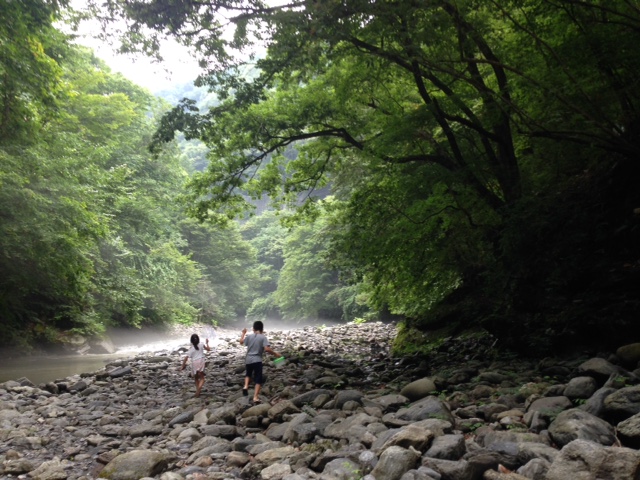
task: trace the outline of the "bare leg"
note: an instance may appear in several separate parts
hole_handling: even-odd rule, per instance
[[[261,384],[256,384],[255,387],[253,402],[258,402],[260,401],[259,397],[261,389]]]
[[[244,381],[243,392],[243,396],[248,396],[248,389],[250,381],[250,377],[246,376]]]
[[[203,373],[201,372],[197,372],[195,376],[195,377],[196,390],[195,397],[199,397],[200,395],[201,390],[204,384],[205,377]]]

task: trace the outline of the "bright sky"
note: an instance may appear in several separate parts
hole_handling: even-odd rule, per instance
[[[79,27],[77,43],[93,49],[97,56],[106,62],[113,71],[119,72],[138,85],[145,87],[154,92],[169,88],[174,85],[181,84],[195,80],[200,71],[196,61],[187,49],[175,42],[167,41],[163,43],[160,52],[164,60],[161,64],[153,61],[144,55],[131,56],[118,54],[111,46],[92,36],[98,33],[100,28],[96,21],[84,21]],[[72,7],[81,10],[85,7],[85,0],[71,0]]]
[[[165,60],[162,64],[154,62],[149,58],[142,55],[134,57],[126,55],[117,54],[111,46],[91,37],[88,33],[77,40],[79,43],[93,49],[97,56],[106,62],[113,71],[119,72],[135,83],[154,92],[170,88],[171,86],[193,81],[200,71],[195,59],[186,48],[176,43],[167,42],[162,45],[161,54]]]
[[[105,61],[113,71],[119,72],[135,83],[147,88],[152,92],[157,92],[178,85],[194,81],[201,72],[194,57],[187,48],[174,41],[168,40],[162,43],[160,53],[164,60],[161,64],[153,61],[144,55],[131,56],[118,54],[111,46],[92,36],[98,33],[100,28],[96,21],[84,21],[79,28],[77,42],[93,49],[97,56]],[[71,0],[71,5],[81,11],[85,6],[85,0]],[[287,0],[267,0],[268,5],[275,6],[286,3]],[[255,51],[264,50],[256,47]],[[232,35],[231,30],[225,34]]]

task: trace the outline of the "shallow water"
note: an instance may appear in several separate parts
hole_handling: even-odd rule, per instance
[[[27,357],[20,359],[3,360],[0,366],[0,382],[4,382],[8,380],[16,380],[20,378],[25,377],[35,384],[44,383],[76,374],[87,372],[92,372],[101,369],[107,363],[120,357],[116,355],[87,355],[79,356],[43,356]]]
[[[0,359],[0,383],[10,380],[16,380],[23,377],[27,378],[36,385],[65,378],[76,374],[94,372],[99,370],[112,361],[134,357],[137,353],[172,351],[186,344],[183,338],[146,343],[140,342],[133,344],[119,346],[115,354],[88,355],[62,355],[26,356],[22,358]]]
[[[180,333],[149,329],[142,330],[124,329],[111,329],[108,334],[117,349],[115,354],[107,354],[27,356],[20,358],[0,358],[0,383],[25,377],[35,384],[45,383],[75,375],[94,372],[101,369],[107,364],[115,360],[135,357],[138,353],[175,351],[179,347],[189,348],[189,338],[192,333],[198,333],[202,340],[210,336],[214,337],[211,341],[211,347],[215,348],[220,340],[217,336],[236,339],[240,336],[241,329],[250,325],[239,322],[224,329],[216,329],[214,333],[206,326],[193,326],[185,327]],[[268,325],[268,331],[284,331],[303,327],[299,324],[291,325],[270,321]],[[307,325],[334,325],[330,322],[310,321]]]

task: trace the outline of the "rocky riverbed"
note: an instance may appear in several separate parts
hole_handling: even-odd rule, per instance
[[[325,328],[311,327],[284,332],[268,332],[273,348],[285,354],[287,364],[279,369],[265,362],[266,381],[260,405],[242,395],[244,350],[238,345],[238,332],[219,330],[216,349],[208,355],[207,378],[201,397],[195,399],[193,380],[181,369],[182,349],[144,354],[111,363],[104,369],[35,386],[25,378],[0,384],[0,477],[44,480],[109,478],[116,480],[160,479],[369,480],[556,480],[579,479],[627,480],[640,478],[640,417],[639,344],[626,345],[609,355],[575,355],[571,358],[528,361],[496,353],[491,337],[446,340],[430,358],[391,358],[388,350],[395,333],[395,326],[378,323]]]

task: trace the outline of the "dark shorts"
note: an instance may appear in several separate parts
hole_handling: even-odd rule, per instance
[[[257,363],[246,364],[246,376],[250,378],[253,377],[256,384],[263,384],[263,362],[255,362]]]

